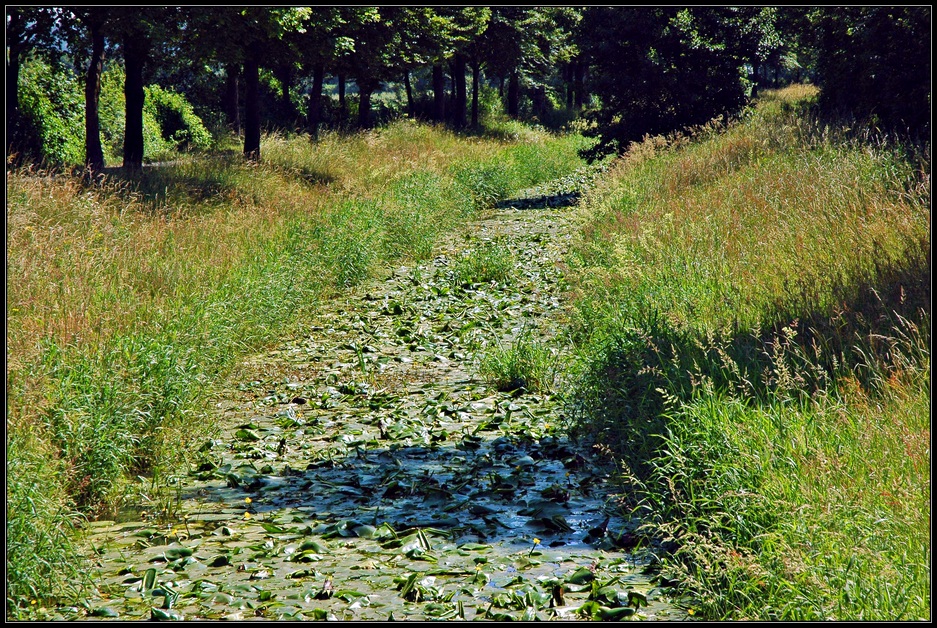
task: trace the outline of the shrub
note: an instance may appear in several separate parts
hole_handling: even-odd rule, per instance
[[[20,124],[13,132],[14,147],[21,152],[23,157],[50,165],[79,166],[84,163],[84,95],[78,82],[72,75],[51,65],[42,59],[34,58],[23,64],[19,77]]]
[[[164,89],[157,85],[146,86],[145,112],[152,116],[159,126],[162,139],[169,143],[178,150],[205,149],[210,148],[212,139],[210,134],[183,95]]]

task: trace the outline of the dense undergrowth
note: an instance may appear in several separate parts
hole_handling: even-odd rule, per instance
[[[155,487],[204,432],[204,401],[238,359],[288,333],[327,296],[359,283],[381,265],[401,258],[420,260],[430,255],[436,237],[518,190],[571,173],[583,166],[577,152],[584,144],[579,135],[555,136],[511,122],[501,123],[493,137],[465,138],[432,126],[401,122],[378,131],[349,136],[327,134],[314,143],[306,137],[266,136],[260,164],[223,152],[184,156],[170,163],[146,168],[129,180],[116,171],[92,186],[80,177],[21,168],[7,170],[8,329],[7,334],[7,617],[18,617],[33,604],[73,600],[80,592],[60,587],[83,564],[72,548],[71,529],[85,518],[117,509],[139,475]]]
[[[928,619],[930,608],[930,147],[906,147],[892,138],[820,125],[810,113],[814,90],[796,86],[764,95],[751,113],[725,130],[701,129],[690,136],[647,139],[630,150],[581,205],[581,237],[576,247],[576,336],[582,350],[576,413],[581,430],[600,435],[620,462],[623,506],[635,509],[646,522],[644,531],[667,549],[663,581],[674,585],[690,612],[707,619],[812,620]]]

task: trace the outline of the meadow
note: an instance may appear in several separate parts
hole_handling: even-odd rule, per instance
[[[757,107],[722,131],[715,126],[635,144],[580,206],[581,235],[573,255],[577,296],[571,332],[579,348],[579,389],[574,403],[581,430],[599,436],[619,462],[622,506],[644,519],[646,538],[668,549],[662,576],[696,616],[709,619],[806,620],[929,619],[930,611],[930,147],[909,147],[892,138],[829,124],[810,114],[815,88],[796,86],[763,95]]]

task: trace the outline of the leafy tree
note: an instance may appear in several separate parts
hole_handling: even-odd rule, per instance
[[[179,24],[180,17],[178,9],[167,7],[92,7],[76,9],[75,13],[91,37],[91,57],[86,83],[86,105],[88,112],[88,161],[103,164],[97,111],[105,40],[109,39],[118,43],[118,48],[124,61],[124,99],[125,103],[123,161],[124,168],[138,169],[142,166],[144,155],[144,137],[145,71],[152,58],[154,50],[170,44]]]
[[[571,41],[572,30],[580,18],[580,10],[567,7],[492,7],[490,19],[479,43],[483,63],[490,74],[508,83],[507,98],[507,113],[516,119],[520,114],[521,87],[527,87],[534,95],[536,113],[543,115],[545,103],[545,96],[549,77],[555,75],[557,68],[568,62],[575,55],[577,42]]]
[[[312,85],[309,94],[306,127],[312,137],[317,136],[321,118],[321,105],[322,91],[326,70],[335,64],[337,59],[353,50],[354,42],[345,32],[349,19],[355,19],[355,10],[351,8],[327,7],[313,7],[303,21],[302,26],[285,33],[284,39],[295,55],[300,72],[312,76]]]
[[[99,172],[104,169],[105,163],[101,139],[98,109],[105,50],[105,39],[104,28],[106,16],[102,8],[94,7],[80,11],[80,19],[87,25],[91,39],[91,52],[85,84],[85,145],[86,149],[85,164],[87,168],[93,172]]]
[[[733,29],[732,16],[723,9],[704,7],[681,9],[673,7],[604,7],[585,10],[579,33],[579,45],[591,63],[591,89],[601,99],[601,107],[586,114],[596,125],[590,134],[599,137],[599,143],[584,154],[591,160],[610,152],[623,151],[632,142],[648,134],[662,134],[738,112],[746,101],[746,81],[738,47],[732,45]]]
[[[20,70],[19,85],[19,135],[13,147],[17,152],[16,159],[23,161],[32,160],[52,165],[80,166],[84,161],[84,100],[82,88],[76,76],[61,66],[53,66],[44,56],[39,55],[28,58]]]
[[[259,159],[261,130],[260,81],[260,65],[274,69],[290,51],[284,40],[290,33],[303,31],[312,10],[307,7],[188,7],[184,13],[183,46],[194,58],[210,60],[224,64],[229,68],[236,64],[243,65],[243,76],[245,85],[244,154],[249,159]]]
[[[6,14],[6,37],[7,45],[6,74],[6,103],[7,129],[10,136],[15,138],[18,123],[19,105],[18,95],[19,91],[19,75],[22,62],[27,56],[35,51],[49,51],[53,49],[52,34],[59,10],[57,8],[28,7],[8,7]]]
[[[821,89],[820,106],[827,112],[874,120],[884,128],[928,135],[930,129],[931,101],[931,8],[927,6],[852,6],[814,9],[807,15],[811,29],[807,35],[817,52],[816,68]]]

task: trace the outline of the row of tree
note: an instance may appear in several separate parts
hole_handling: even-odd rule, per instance
[[[431,76],[431,119],[458,127],[478,126],[481,75],[502,85],[507,114],[518,117],[522,88],[532,101],[532,110],[542,114],[550,88],[572,109],[582,109],[594,93],[596,106],[585,111],[599,140],[592,157],[621,149],[648,133],[663,133],[738,112],[764,81],[810,78],[820,83],[828,106],[862,116],[873,116],[884,125],[919,131],[930,127],[930,7],[491,7],[162,7],[7,7],[7,128],[16,128],[19,63],[36,53],[81,72],[85,87],[86,165],[93,170],[104,167],[97,110],[104,59],[118,58],[124,63],[126,119],[123,156],[125,168],[142,166],[144,88],[148,82],[164,82],[194,98],[207,77],[224,76],[220,101],[230,126],[244,135],[244,154],[258,159],[264,115],[261,104],[261,72],[273,73],[280,86],[281,110],[296,119],[295,95],[298,84],[307,92],[303,129],[315,137],[322,121],[323,84],[328,76],[337,82],[339,101],[344,106],[346,81],[354,81],[358,95],[358,124],[370,127],[371,96],[389,82],[405,86],[408,115],[415,116],[416,102],[412,79],[417,72]],[[470,106],[467,74],[472,78]],[[447,98],[446,76],[453,87]]]

